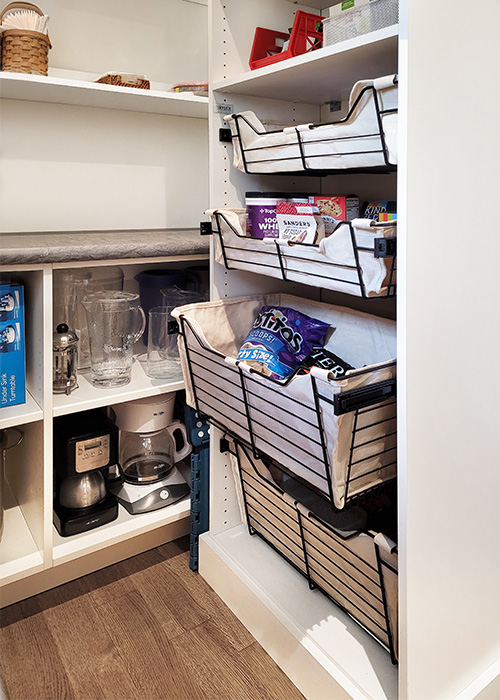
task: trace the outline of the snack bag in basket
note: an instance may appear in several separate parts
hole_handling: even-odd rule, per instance
[[[334,329],[327,323],[310,317],[296,310],[285,307],[264,306],[260,311],[252,329],[245,339],[236,359],[245,362],[270,378],[281,380],[290,376],[302,363],[305,358],[314,348],[323,345],[327,332]]]

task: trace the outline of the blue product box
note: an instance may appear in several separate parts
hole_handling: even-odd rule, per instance
[[[26,403],[26,397],[25,335],[24,320],[24,286],[14,283],[0,283],[0,407]]]

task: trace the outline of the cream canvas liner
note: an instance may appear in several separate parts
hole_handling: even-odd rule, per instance
[[[331,498],[336,508],[344,508],[349,465],[351,459],[349,493],[351,497],[396,475],[395,455],[396,447],[394,402],[384,402],[370,410],[335,415],[332,403],[335,394],[385,381],[395,376],[395,364],[384,366],[396,357],[396,329],[393,321],[344,308],[282,294],[270,294],[189,305],[174,309],[173,316],[184,319],[185,340],[179,333],[179,350],[186,385],[187,403],[206,414],[222,427],[250,444],[252,439],[256,448]],[[336,380],[325,370],[313,368],[309,374],[297,376],[287,384],[276,382],[259,373],[251,372],[247,364],[236,362],[237,354],[263,305],[290,307],[328,323],[335,328],[325,347],[356,368],[363,368],[364,373],[349,372],[344,379]],[[252,428],[251,436],[248,427],[248,418]],[[315,402],[319,401],[319,415]]]
[[[224,246],[224,254],[218,235],[214,236],[216,261],[223,266],[226,260],[229,267],[273,277],[306,284],[362,297],[349,223],[343,221],[329,237],[325,238],[317,245],[306,245],[294,244],[282,239],[259,239],[246,236],[246,209],[217,209],[204,212],[212,217],[213,226],[216,231],[219,223]],[[374,238],[395,238],[396,226],[377,225],[371,219],[356,219],[350,222],[353,227],[357,246],[370,249],[358,252],[363,281],[367,296],[387,296],[387,284],[393,289],[396,282],[395,272],[391,275],[392,258],[374,258]]]
[[[383,534],[370,531],[362,532],[347,539],[342,538],[324,522],[314,516],[310,511],[275,484],[271,475],[262,461],[251,459],[246,450],[238,446],[236,454],[230,454],[237,487],[242,490],[240,504],[242,518],[252,530],[257,532],[324,592],[340,605],[397,656],[397,632],[398,598],[397,590],[398,562],[395,543]]]
[[[233,136],[233,166],[244,172],[246,161],[247,172],[254,173],[290,172],[304,170],[301,154],[302,146],[306,168],[320,170],[377,167],[385,166],[386,162],[382,148],[376,98],[381,112],[381,123],[387,151],[388,164],[397,165],[397,112],[383,113],[388,110],[397,110],[398,104],[397,76],[391,75],[371,80],[358,81],[353,87],[349,99],[349,113],[347,119],[338,123],[316,126],[309,124],[289,126],[280,131],[266,132],[265,127],[252,111],[245,111],[236,116],[244,117],[236,120],[233,115],[224,118],[229,125]]]

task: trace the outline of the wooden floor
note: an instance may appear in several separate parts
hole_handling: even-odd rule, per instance
[[[197,573],[190,571],[187,538],[183,538],[1,610],[0,659],[5,699],[14,700],[298,700],[304,698],[260,646]]]

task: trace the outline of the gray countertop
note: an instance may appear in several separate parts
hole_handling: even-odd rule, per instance
[[[0,233],[0,264],[56,263],[75,261],[82,261],[198,255],[209,255],[209,236],[201,236],[198,229],[156,229],[147,230],[95,231],[24,233]]]

